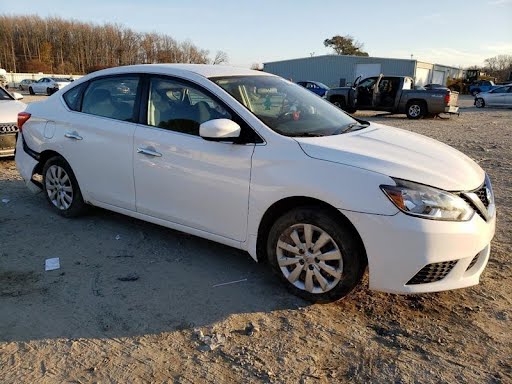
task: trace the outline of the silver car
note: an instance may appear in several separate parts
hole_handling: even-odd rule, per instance
[[[12,94],[0,87],[0,157],[13,156],[16,143],[16,133],[18,133],[17,122],[18,113],[23,111],[27,105],[17,100],[24,98],[21,94],[14,92]]]
[[[486,92],[478,93],[475,97],[475,101],[474,103],[477,108],[490,107],[512,107],[512,83],[504,86],[498,87]]]

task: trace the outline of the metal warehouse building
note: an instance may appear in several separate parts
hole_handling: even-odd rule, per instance
[[[459,68],[407,59],[384,58],[340,55],[324,55],[311,57],[264,63],[263,71],[275,74],[293,81],[319,81],[331,87],[343,86],[354,81],[360,74],[363,78],[383,74],[389,76],[409,76],[415,79],[415,85],[423,85],[429,83],[446,84],[448,77],[455,78],[462,76],[462,70]]]

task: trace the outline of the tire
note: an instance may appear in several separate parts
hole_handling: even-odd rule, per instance
[[[78,216],[85,213],[87,206],[84,201],[78,184],[75,176],[69,164],[60,156],[56,156],[49,159],[45,164],[43,168],[43,188],[46,198],[52,209],[62,216],[68,218]]]
[[[19,85],[19,90],[22,91],[24,90],[22,85]]]
[[[476,90],[472,90],[471,93],[472,96],[476,96],[479,92],[480,94],[480,89],[474,89]]]
[[[35,95],[35,92],[34,92],[32,87],[29,87],[29,91],[30,95]]]
[[[344,99],[339,97],[335,97],[330,99],[331,103],[339,108],[344,110],[346,108],[346,104]]]
[[[48,96],[51,96],[53,92],[51,88],[47,88],[47,90],[46,91]]]
[[[406,107],[406,114],[409,119],[420,119],[424,117],[427,113],[427,109],[425,103],[421,101],[414,101],[409,103],[408,103]]]
[[[478,98],[475,100],[475,104],[476,108],[484,108],[485,106],[485,102],[483,98]]]
[[[366,269],[366,258],[364,248],[358,241],[353,229],[332,217],[329,211],[316,207],[303,207],[294,209],[277,219],[271,228],[267,240],[266,248],[268,261],[273,271],[295,295],[312,302],[325,303],[338,300],[346,296],[359,284]],[[306,239],[306,233],[311,233],[309,243]]]

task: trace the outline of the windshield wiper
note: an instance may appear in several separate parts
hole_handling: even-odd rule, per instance
[[[309,132],[305,132],[303,133],[295,134],[291,135],[287,135],[287,136],[292,137],[322,137],[326,135],[315,133]]]
[[[335,132],[334,134],[341,134],[359,130],[365,128],[369,126],[369,124],[362,124],[357,122],[355,123],[351,123],[342,128],[339,132]]]

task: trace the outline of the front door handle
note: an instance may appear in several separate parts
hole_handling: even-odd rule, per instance
[[[139,147],[138,149],[137,147],[137,153],[139,153],[155,157],[161,157],[162,155],[162,154],[154,150],[147,148],[143,148]]]
[[[70,138],[76,140],[81,140],[83,139],[76,131],[72,132],[68,132],[70,131],[66,132],[64,136],[68,138]]]

